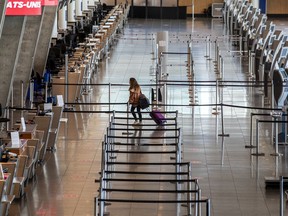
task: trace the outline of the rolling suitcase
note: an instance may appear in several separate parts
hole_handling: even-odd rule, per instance
[[[163,124],[167,122],[165,118],[161,112],[156,110],[152,110],[154,111],[150,112],[150,115],[153,120],[154,120],[157,125],[162,125],[160,126],[165,125]]]

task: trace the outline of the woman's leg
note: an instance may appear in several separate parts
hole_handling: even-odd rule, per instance
[[[139,121],[142,122],[142,116],[141,109],[138,105],[137,107],[137,112],[139,117]]]
[[[130,110],[134,119],[135,119],[136,122],[137,120],[137,118],[135,112],[135,110],[136,106],[135,108],[132,104],[131,107],[131,109]]]

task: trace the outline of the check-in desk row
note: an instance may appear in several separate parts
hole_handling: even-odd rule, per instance
[[[101,22],[99,30],[95,33],[91,33],[86,39],[86,43],[79,43],[72,57],[69,57],[68,62],[68,71],[66,72],[64,68],[59,72],[57,76],[52,77],[52,81],[53,85],[52,90],[52,96],[61,95],[67,98],[67,103],[73,103],[79,100],[82,94],[87,92],[90,88],[89,84],[92,76],[97,70],[98,65],[103,56],[107,53],[115,38],[116,33],[117,29],[121,28],[121,22],[123,25],[124,14],[129,12],[124,9],[123,5],[117,5],[109,12]],[[80,84],[78,85],[68,85],[67,89],[67,93],[65,95],[65,84],[67,80],[67,84]],[[68,77],[66,78],[66,73]],[[89,85],[82,85],[87,84]]]
[[[124,15],[129,13],[127,8],[126,10],[122,4],[121,4],[114,7],[100,22],[99,28],[97,32],[93,34],[89,35],[90,39],[89,41],[91,50],[92,50],[96,52],[101,52],[100,57],[101,58],[106,55],[106,54],[113,43],[115,39],[116,35],[117,32],[121,32],[121,30],[124,26],[123,25]],[[92,46],[90,45],[94,43],[90,41],[94,39],[98,39],[98,41]]]
[[[25,186],[28,180],[34,177],[37,169],[41,168],[38,162],[44,162],[47,150],[54,150],[57,138],[60,124],[60,120],[62,116],[63,107],[57,106],[52,106],[52,112],[42,116],[37,116],[36,113],[26,113],[24,118],[33,123],[26,124],[24,130],[19,124],[15,124],[13,128],[7,132],[9,133],[15,131],[19,132],[20,143],[16,145],[12,143],[9,137],[4,138],[1,140],[6,150],[17,155],[15,158],[11,158],[5,163],[2,156],[1,166],[7,172],[4,179],[0,180],[0,196],[2,193],[1,212],[1,216],[8,215],[9,207],[15,198],[21,198],[25,191]]]

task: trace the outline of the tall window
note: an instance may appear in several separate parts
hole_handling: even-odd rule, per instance
[[[148,6],[156,7],[160,7],[161,3],[161,0],[148,0]]]
[[[162,0],[162,6],[165,7],[177,7],[177,0]]]
[[[146,6],[146,0],[134,0],[134,6]]]

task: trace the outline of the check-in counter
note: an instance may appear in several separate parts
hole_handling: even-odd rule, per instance
[[[11,152],[16,154],[19,155],[23,154],[23,152],[24,152],[27,145],[27,139],[20,139],[20,144],[12,144],[11,140],[8,144],[7,144],[5,148]]]
[[[79,87],[76,85],[69,85],[68,88],[68,99],[67,97],[69,103],[74,103],[77,97],[79,97],[79,95],[76,95],[77,91]],[[68,72],[68,83],[77,84],[79,84],[81,73],[78,71],[74,71],[76,72]],[[65,85],[53,85],[52,94],[53,96],[62,95],[64,96],[65,94]],[[65,81],[64,72],[61,73],[63,73],[62,75],[64,76],[52,77],[52,83],[59,84],[65,84]],[[61,75],[60,72],[59,74]]]
[[[7,215],[9,215],[9,211],[10,205],[11,205],[13,201],[15,196],[14,195],[10,195],[9,193],[11,189],[12,185],[13,176],[9,173],[4,173],[4,179],[1,179],[0,182],[0,195],[1,199],[0,206],[0,214],[4,216]]]
[[[54,150],[58,135],[60,123],[60,120],[62,116],[63,111],[63,107],[61,106],[54,106],[52,107],[53,117],[50,131],[49,132],[50,134],[48,140],[47,149],[50,150]]]
[[[27,124],[26,123],[25,128],[24,130],[21,126],[21,124],[15,124],[14,127],[19,133],[20,140],[21,139],[33,139],[35,136],[37,125],[35,124]]]
[[[35,115],[34,120],[37,125],[37,130],[43,131],[43,142],[39,150],[39,162],[44,161],[45,156],[47,147],[48,140],[50,135],[49,132],[51,128],[52,119],[53,115],[53,113],[48,114],[44,116],[36,116]]]

